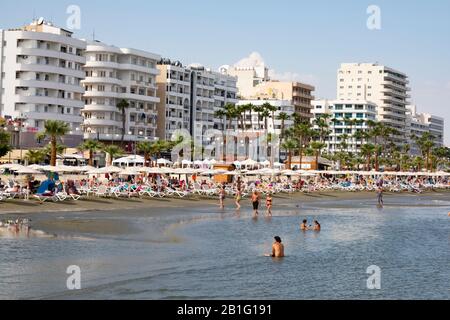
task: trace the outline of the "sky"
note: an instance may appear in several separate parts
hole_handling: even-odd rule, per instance
[[[30,22],[35,17],[43,17],[59,26],[66,27],[68,18],[67,9],[70,5],[78,5],[81,11],[81,28],[75,31],[75,37],[89,39],[95,34],[96,40],[121,47],[129,47],[153,52],[174,60],[180,60],[183,64],[198,63],[214,69],[222,65],[232,65],[253,53],[258,53],[269,67],[273,76],[283,80],[299,80],[315,85],[315,97],[334,99],[336,95],[336,73],[341,62],[376,62],[400,70],[410,77],[411,103],[418,105],[418,111],[445,117],[446,123],[445,142],[450,145],[450,0],[317,0],[313,1],[291,0],[172,0],[168,1],[140,0],[113,0],[24,1],[2,1],[0,5],[0,29],[18,27]],[[366,26],[371,14],[366,11],[371,4],[380,7],[381,29],[371,30]]]

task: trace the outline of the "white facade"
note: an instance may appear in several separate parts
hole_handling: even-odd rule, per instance
[[[85,63],[85,59],[83,55],[86,45],[84,41],[72,38],[72,33],[63,29],[56,27],[41,19],[19,29],[0,30],[0,86],[1,90],[0,99],[0,115],[7,118],[22,119],[25,127],[22,139],[22,147],[35,147],[35,132],[42,131],[46,120],[59,120],[68,123],[71,129],[70,135],[65,137],[64,144],[70,146],[77,146],[82,140],[81,126],[82,122],[81,110],[84,104],[82,97],[84,89],[80,82],[84,77],[83,67]]]
[[[180,62],[172,62],[167,59],[163,59],[158,67],[162,74],[158,77],[158,95],[161,100],[158,110],[159,114],[159,124],[158,133],[159,137],[168,140],[172,138],[174,132],[179,129],[184,129],[188,130],[197,143],[207,143],[205,135],[207,130],[216,129],[222,129],[222,120],[215,117],[215,112],[221,109],[227,104],[236,104],[238,101],[236,97],[237,92],[236,79],[221,72],[214,72],[200,65],[196,64],[186,67],[182,66]]]
[[[365,132],[369,130],[367,123],[368,120],[377,121],[377,106],[372,102],[361,100],[316,100],[312,102],[313,107],[312,112],[315,116],[312,120],[313,125],[316,118],[324,114],[328,114],[332,116],[328,121],[330,133],[325,142],[328,153],[334,153],[339,151],[359,153],[362,145],[368,142],[363,139],[359,140],[353,137],[357,131]],[[342,144],[345,140],[341,138],[345,135],[347,135],[346,141],[347,147],[343,149]],[[318,129],[317,125],[314,125],[314,129]]]
[[[157,65],[161,73],[160,78],[161,83],[158,80],[158,95],[160,99],[160,107],[158,111],[158,134],[160,138],[170,141],[175,131],[179,129],[185,129],[190,131],[191,119],[191,71],[187,68],[183,67],[180,63],[176,65],[172,64]],[[162,74],[164,71],[166,74]]]
[[[261,106],[266,103],[278,108],[278,110],[274,112],[274,119],[271,113],[270,117],[267,122],[268,127],[267,132],[272,134],[281,135],[281,129],[282,121],[277,119],[278,115],[283,112],[290,116],[289,120],[285,121],[285,129],[291,127],[294,123],[293,116],[295,109],[291,101],[287,100],[240,100],[237,104],[238,106],[242,105],[251,104],[255,106]],[[260,119],[258,128],[258,113],[252,110],[250,119],[247,115],[245,121],[246,128],[250,127],[252,132],[265,132],[264,124],[264,120]]]
[[[416,105],[408,105],[407,108],[407,126],[409,134],[408,134],[410,139],[411,153],[415,155],[420,155],[420,149],[412,138],[413,136],[420,138],[424,133],[428,132],[435,138],[434,142],[436,147],[444,146],[443,142],[444,132],[444,118],[435,116],[425,113],[418,113]]]
[[[227,104],[231,104],[235,105],[238,103],[237,94],[238,90],[237,85],[237,78],[227,75],[224,70],[219,70],[219,72],[213,72],[215,80],[214,105],[214,112],[223,109]],[[223,121],[215,116],[214,121],[214,129],[224,130]]]
[[[397,143],[406,142],[406,136],[407,132],[406,123],[406,107],[409,103],[408,101],[410,88],[408,87],[409,81],[407,75],[401,72],[385,66],[371,63],[343,63],[338,71],[337,84],[337,100],[358,100],[369,101],[377,105],[377,116],[379,121],[398,130],[401,134],[394,139]]]
[[[86,78],[82,82],[86,90],[84,95],[85,105],[83,110],[84,122],[83,126],[84,138],[105,141],[120,141],[124,133],[124,141],[132,141],[152,140],[156,138],[157,110],[156,106],[159,101],[156,92],[156,77],[159,73],[156,64],[160,59],[158,55],[134,49],[120,48],[97,42],[90,42],[86,49],[86,63],[84,70]],[[122,113],[116,106],[122,99],[129,103],[126,113],[125,131],[123,130]]]

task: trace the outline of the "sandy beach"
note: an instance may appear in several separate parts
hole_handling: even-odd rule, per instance
[[[83,198],[77,201],[51,202],[46,202],[42,204],[35,200],[11,200],[0,202],[0,215],[26,215],[38,213],[75,212],[102,211],[121,211],[141,209],[149,209],[151,213],[155,209],[187,208],[191,209],[208,207],[215,208],[218,206],[218,197],[210,197],[192,196],[188,198],[129,198],[101,198],[95,197]],[[350,192],[331,191],[327,192],[280,194],[274,195],[274,206],[281,205],[285,203],[300,202],[320,202],[323,200],[359,200],[375,201],[376,197],[375,192]],[[437,199],[441,199],[446,196],[450,197],[450,190],[440,190],[436,191],[430,191],[419,194],[405,193],[393,193],[385,192],[385,198],[389,199],[390,196],[423,197],[430,200]],[[227,208],[234,208],[234,199],[227,197],[225,204]],[[250,207],[250,200],[246,198],[241,201],[243,208]]]

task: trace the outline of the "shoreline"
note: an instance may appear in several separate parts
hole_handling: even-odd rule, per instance
[[[53,203],[49,202],[42,204],[34,200],[11,200],[2,202],[0,208],[0,217],[8,215],[13,215],[22,216],[32,214],[72,213],[95,212],[115,212],[148,209],[166,209],[187,208],[192,209],[199,208],[203,209],[209,206],[218,209],[218,199],[197,196],[188,198],[123,198],[119,199],[105,198],[92,198],[81,199],[77,201],[69,201]],[[325,192],[282,194],[274,195],[275,209],[277,204],[287,204],[298,201],[306,203],[318,203],[324,200],[376,200],[375,192],[364,191],[358,192],[334,191],[323,191]],[[403,192],[401,193],[395,193],[385,192],[385,201],[391,196],[427,197],[433,200],[433,196],[441,200],[443,196],[448,195],[450,200],[450,190],[437,190],[435,191],[427,191],[419,194]],[[227,208],[234,207],[234,200],[229,197],[224,201]],[[241,201],[242,208],[250,208],[250,200],[246,198]]]

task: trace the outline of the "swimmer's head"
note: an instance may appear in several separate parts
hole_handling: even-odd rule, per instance
[[[279,236],[275,236],[274,238],[276,242],[281,243],[282,241],[280,237]]]
[[[306,223],[307,223],[307,220],[305,219],[301,222]]]

